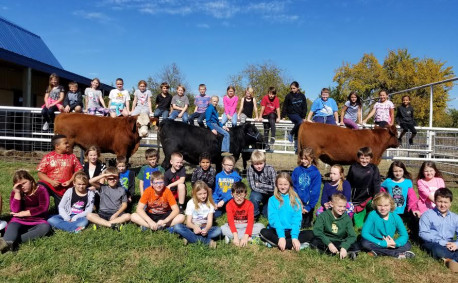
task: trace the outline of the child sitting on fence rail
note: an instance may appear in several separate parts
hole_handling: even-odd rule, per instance
[[[100,80],[98,78],[94,78],[91,82],[91,87],[85,89],[85,111],[89,114],[94,115],[97,113],[103,114],[101,115],[106,116],[109,114],[109,110],[106,108],[102,93],[98,88],[100,84]]]
[[[62,104],[65,96],[64,89],[59,83],[59,77],[54,73],[49,76],[49,84],[45,94],[44,101],[45,103],[42,107],[42,115],[45,122],[42,128],[43,131],[48,131],[50,124],[53,124],[55,116],[54,112],[58,110],[62,112],[64,108]]]

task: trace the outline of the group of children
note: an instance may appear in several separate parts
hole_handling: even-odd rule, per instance
[[[83,167],[70,151],[66,137],[58,134],[51,139],[55,150],[44,156],[38,167],[38,184],[26,170],[18,170],[14,175],[10,203],[12,218],[0,243],[0,251],[6,251],[21,243],[50,234],[51,228],[77,233],[85,229],[89,222],[94,223],[94,227],[103,226],[118,230],[128,221],[138,224],[142,230],[168,230],[181,236],[185,243],[203,242],[214,248],[220,238],[241,248],[251,242],[264,242],[281,250],[289,249],[300,250],[310,246],[326,253],[339,255],[341,259],[348,257],[355,259],[359,251],[364,250],[371,256],[385,255],[401,259],[414,257],[409,239],[417,242],[435,258],[442,259],[454,271],[458,271],[458,244],[454,238],[458,230],[458,215],[450,211],[452,192],[446,188],[440,172],[433,162],[424,162],[420,169],[417,180],[419,199],[413,188],[412,177],[403,163],[398,161],[392,163],[382,184],[377,166],[371,163],[372,153],[370,148],[362,148],[357,152],[358,162],[350,166],[346,179],[341,165],[333,165],[330,170],[330,181],[321,189],[322,180],[313,151],[309,148],[301,149],[298,158],[298,164],[291,175],[285,172],[277,173],[271,165],[266,164],[266,155],[261,151],[253,151],[251,158],[251,165],[247,172],[247,186],[234,168],[235,161],[232,156],[223,157],[223,170],[217,174],[210,164],[210,156],[207,152],[200,156],[199,167],[191,174],[192,196],[186,203],[187,194],[182,154],[172,153],[170,168],[165,171],[158,163],[158,150],[148,149],[145,154],[146,163],[136,176],[139,180],[140,196],[135,212],[131,211],[135,190],[135,174],[127,168],[125,159],[117,158],[117,167],[105,168],[99,160],[100,152],[93,146],[86,153],[87,161]],[[57,214],[48,218],[49,196],[53,196]],[[218,228],[213,221],[226,212],[227,223]],[[261,214],[268,218],[268,227],[258,222]],[[361,229],[361,239],[357,240],[355,228]],[[321,193],[321,206],[315,211]],[[248,186],[251,191],[248,200]]]

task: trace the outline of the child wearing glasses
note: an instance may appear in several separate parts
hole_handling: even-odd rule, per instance
[[[144,231],[150,229],[154,231],[164,229],[184,222],[185,217],[182,213],[181,215],[175,198],[170,189],[165,186],[164,174],[160,171],[156,171],[151,174],[151,186],[146,189],[141,197],[137,206],[136,213],[132,213],[131,221],[141,226]]]
[[[113,167],[109,167],[100,175],[89,180],[90,185],[95,187],[99,191],[100,199],[99,209],[98,213],[89,213],[87,216],[88,221],[101,226],[110,227],[115,230],[120,230],[121,228],[120,224],[130,221],[130,214],[125,212],[127,205],[127,197],[125,189],[119,184],[119,173],[117,168]],[[102,180],[106,181],[106,184],[101,184]]]
[[[226,206],[227,218],[228,223],[224,224],[221,228],[222,232],[225,237],[225,242],[229,244],[230,240],[236,246],[241,247],[245,247],[250,240],[259,236],[260,230],[266,227],[263,224],[254,222],[254,206],[252,202],[246,199],[247,193],[247,186],[242,182],[235,182],[232,187],[232,198]]]
[[[231,189],[234,183],[238,182],[242,180],[241,176],[234,170],[235,161],[234,157],[230,156],[225,156],[222,161],[223,171],[222,171],[216,175],[215,186],[213,193],[213,198],[216,205],[216,209],[214,215],[215,219],[220,216],[226,209],[226,205],[232,198],[232,193]]]

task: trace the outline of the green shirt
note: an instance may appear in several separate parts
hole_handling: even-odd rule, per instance
[[[327,245],[332,242],[341,242],[341,248],[348,250],[351,245],[356,241],[356,234],[353,227],[352,221],[349,216],[345,213],[341,216],[339,218],[335,218],[333,214],[331,209],[325,211],[318,216],[314,225],[313,231],[315,236],[319,238],[325,245]]]

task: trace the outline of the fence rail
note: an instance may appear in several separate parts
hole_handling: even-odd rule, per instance
[[[25,156],[29,158],[34,155],[26,154],[14,154],[14,152],[46,152],[51,150],[50,139],[53,134],[50,130],[46,131],[42,131],[43,122],[40,108],[11,107],[0,106],[0,148],[4,150],[3,156],[10,160],[12,159],[20,160]],[[415,139],[415,145],[409,145],[407,142],[410,132],[406,135],[400,148],[392,149],[388,149],[384,155],[384,159],[390,159],[403,160],[411,166],[419,166],[418,163],[423,161],[430,160],[440,163],[443,170],[454,176],[458,176],[458,128],[452,128],[416,127],[418,133]],[[292,127],[291,121],[280,121],[276,126],[277,130],[276,141],[269,152],[284,154],[294,155],[294,144],[288,141],[287,136]],[[150,133],[148,137],[142,139],[141,147],[157,147],[157,137],[156,133]],[[263,132],[263,123],[252,119],[247,119],[255,124],[261,133]],[[32,162],[37,162],[40,160],[32,160],[28,159]]]

